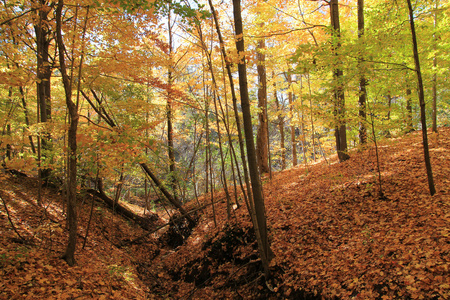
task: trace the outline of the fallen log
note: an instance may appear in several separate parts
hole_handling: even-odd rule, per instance
[[[134,212],[119,204],[118,203],[114,204],[114,201],[105,194],[93,189],[87,189],[86,192],[100,199],[112,209],[119,214],[133,221],[145,230],[149,231],[154,229],[154,224],[160,219],[155,213],[147,217],[143,217],[134,213]]]

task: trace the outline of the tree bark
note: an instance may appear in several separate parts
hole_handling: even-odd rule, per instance
[[[239,111],[237,105],[237,100],[234,83],[231,70],[231,62],[227,55],[227,53],[225,50],[225,46],[217,17],[217,14],[215,10],[211,0],[208,0],[209,5],[213,16],[215,25],[219,40],[221,52],[224,59],[231,91],[233,105],[233,109],[235,114],[235,118],[238,136],[240,153],[240,158],[241,156],[245,184],[246,182],[247,194],[243,191],[244,199],[248,202],[247,200],[252,198],[250,179],[247,165],[247,161],[245,156],[244,141],[242,134],[241,122],[239,116]]]
[[[268,156],[268,131],[267,104],[267,84],[265,62],[265,43],[264,39],[259,39],[257,47],[257,58],[258,88],[258,109],[259,107],[258,117],[259,123],[257,133],[257,142],[256,146],[257,158],[258,165],[261,173],[269,173]]]
[[[62,16],[63,0],[59,0],[56,12],[56,27],[57,41],[61,74],[64,87],[66,104],[68,109],[70,125],[68,131],[68,144],[69,148],[68,163],[68,192],[67,213],[67,217],[69,229],[69,237],[67,247],[65,252],[63,258],[71,267],[76,263],[74,255],[76,249],[77,233],[77,195],[76,193],[77,181],[76,177],[77,173],[77,141],[76,136],[79,117],[78,113],[78,109],[76,105],[72,100],[72,89],[65,62],[65,48],[62,37],[61,20]]]
[[[433,63],[434,71],[432,81],[432,92],[433,96],[432,109],[432,130],[433,132],[437,132],[437,69],[437,37],[435,32],[433,35],[434,49],[435,51],[433,59]],[[434,24],[434,29],[436,30],[438,23],[438,18],[437,16],[439,4],[439,0],[435,0]]]
[[[177,198],[176,188],[177,184],[176,175],[174,143],[173,130],[173,116],[172,97],[171,92],[173,81],[172,69],[174,68],[173,61],[173,39],[172,35],[171,12],[170,3],[169,5],[168,25],[169,39],[169,55],[168,78],[168,84],[169,88],[168,91],[166,111],[167,121],[167,137],[168,147],[169,169],[169,176],[171,184],[172,191],[175,198]]]
[[[311,130],[311,136],[313,152],[313,158],[315,162],[316,160],[316,153],[315,134],[315,130],[313,112],[312,99],[312,95],[310,78],[310,74],[309,73],[307,74],[308,86],[309,100],[310,106],[310,110]]]
[[[433,177],[430,157],[429,152],[427,132],[426,117],[425,107],[424,90],[419,58],[417,41],[415,29],[413,10],[411,4],[411,0],[407,0],[408,7],[409,13],[409,18],[411,31],[413,52],[415,67],[418,83],[418,92],[420,108],[421,115],[422,133],[424,154],[424,158],[426,167],[428,181],[430,194],[433,195],[436,193]]]
[[[44,123],[51,120],[51,67],[49,49],[52,38],[50,22],[48,17],[53,5],[52,3],[50,7],[46,0],[39,0],[36,4],[41,8],[37,10],[38,14],[37,19],[37,24],[34,24],[34,28],[36,37],[36,45],[37,67],[36,73],[37,77],[36,86],[37,100],[39,108],[38,110],[40,122]],[[41,147],[45,150],[51,150],[50,133],[47,132],[41,135]],[[43,170],[39,169],[39,177],[47,182],[51,173],[50,169],[47,168]],[[44,151],[44,157],[48,154]]]
[[[340,46],[340,30],[339,13],[338,0],[330,0],[330,9],[331,23],[333,31],[332,38],[332,50],[334,53],[336,58],[333,71],[334,83],[334,112],[336,120],[335,131],[336,150],[337,150],[339,161],[342,162],[349,159],[350,157],[347,152],[346,126],[345,113],[345,98],[342,80],[343,80],[343,72],[340,66],[340,60],[338,52]]]
[[[274,82],[273,84],[274,88],[274,94],[273,94],[275,101],[276,108],[278,116],[278,123],[280,134],[280,138],[281,158],[281,167],[283,171],[286,167],[286,152],[285,145],[284,124],[284,118],[282,110],[277,96],[277,92],[274,73],[272,75]]]
[[[406,91],[406,115],[407,113],[406,120],[406,133],[410,133],[410,132],[414,131],[413,121],[412,114],[412,103],[411,96],[412,98],[412,93],[410,88],[407,88]]]
[[[244,129],[248,160],[253,196],[253,201],[256,217],[252,220],[255,220],[254,225],[258,243],[258,247],[266,279],[270,277],[269,266],[269,262],[273,254],[270,248],[267,232],[267,227],[265,211],[265,207],[260,179],[257,165],[256,154],[253,138],[253,132],[251,119],[249,95],[248,92],[244,42],[240,0],[233,0],[233,8],[237,51],[240,58],[238,65],[239,80],[241,101],[244,123]]]
[[[366,116],[366,103],[367,93],[366,88],[367,82],[364,73],[364,59],[363,55],[364,51],[362,48],[360,51],[358,64],[360,76],[359,81],[359,98],[358,102],[359,106],[359,141],[361,145],[365,144],[367,141]],[[365,44],[363,40],[365,27],[364,20],[364,0],[358,0],[358,38],[360,41],[362,47]]]
[[[296,141],[295,131],[295,127],[292,122],[293,112],[294,108],[293,107],[293,94],[291,90],[289,90],[288,95],[289,106],[289,110],[291,115],[291,119],[290,123],[291,123],[290,127],[291,131],[291,136],[292,154],[292,158],[293,166],[296,166],[298,162],[297,158]],[[289,87],[290,89],[292,82],[292,78],[289,70],[287,75],[286,75]]]

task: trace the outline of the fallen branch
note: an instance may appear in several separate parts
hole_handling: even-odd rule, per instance
[[[0,193],[0,198],[2,201],[5,208],[6,213],[9,221],[13,229],[21,241],[25,241],[25,238],[22,237],[16,228],[10,216],[10,214],[6,204],[6,202],[1,194]]]
[[[149,223],[150,223],[148,219],[139,215],[136,214],[125,207],[119,204],[114,204],[114,201],[106,195],[105,194],[93,189],[88,189],[86,192],[100,199],[105,203],[112,209],[114,208],[115,211],[121,215],[136,222],[139,226],[145,230],[152,230]]]
[[[211,205],[212,205],[212,203],[208,203],[206,204],[191,210],[180,216],[176,218],[171,220],[167,223],[158,227],[153,230],[149,231],[146,233],[132,240],[121,242],[120,247],[126,246],[127,245],[136,243],[140,241],[150,235],[182,219],[187,217],[187,216],[205,208]],[[224,200],[226,198],[224,197],[219,199],[213,203],[217,203]]]

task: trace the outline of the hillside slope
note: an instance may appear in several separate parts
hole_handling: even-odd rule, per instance
[[[91,198],[84,199],[80,215],[79,247],[76,257],[79,265],[69,269],[59,257],[65,248],[66,234],[61,196],[49,190],[43,190],[43,208],[37,205],[37,185],[33,180],[0,175],[0,195],[4,201],[0,205],[0,298],[25,299],[284,299],[421,299],[450,299],[450,128],[441,128],[439,135],[430,134],[430,148],[437,193],[432,198],[428,192],[420,131],[402,138],[383,141],[379,147],[383,197],[380,197],[375,151],[373,147],[360,152],[352,151],[350,160],[339,165],[334,158],[311,165],[298,167],[273,174],[273,179],[263,178],[270,239],[275,257],[271,263],[272,277],[266,282],[262,276],[254,234],[244,205],[234,210],[231,221],[226,219],[226,209],[223,192],[215,195],[216,227],[211,205],[201,212],[198,225],[182,246],[171,248],[155,234],[124,247],[117,246],[146,234],[144,230],[111,213],[99,203],[95,202],[85,248],[81,250],[88,226],[91,209]],[[16,230],[10,225],[4,202]],[[208,195],[201,200],[205,204],[211,203]]]

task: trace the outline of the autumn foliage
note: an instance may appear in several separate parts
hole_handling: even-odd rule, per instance
[[[410,134],[403,138],[383,140],[379,147],[382,186],[385,198],[380,199],[374,147],[351,153],[351,159],[339,164],[334,156],[328,164],[324,161],[275,173],[272,179],[263,178],[270,240],[275,257],[271,264],[272,277],[266,282],[263,278],[256,243],[248,214],[244,208],[234,209],[232,221],[227,221],[223,192],[215,195],[218,226],[214,227],[211,205],[202,210],[198,224],[182,246],[175,248],[166,245],[163,230],[133,243],[133,239],[144,235],[145,231],[113,214],[100,202],[94,202],[92,223],[85,248],[81,250],[90,212],[91,196],[82,199],[80,214],[80,241],[77,251],[78,266],[69,269],[59,258],[65,246],[66,230],[63,212],[63,198],[52,190],[44,190],[43,207],[36,206],[36,180],[6,175],[1,176],[1,209],[0,292],[1,298],[24,299],[92,299],[226,299],[321,299],[447,299],[450,295],[450,239],[449,188],[450,169],[450,129],[441,127],[439,135],[430,135],[430,146],[438,190],[435,196],[429,196],[423,164],[420,132]],[[201,204],[209,204],[209,197],[204,197]],[[138,206],[127,205],[139,214]],[[9,223],[5,203],[14,227]],[[197,207],[193,200],[187,207]]]

